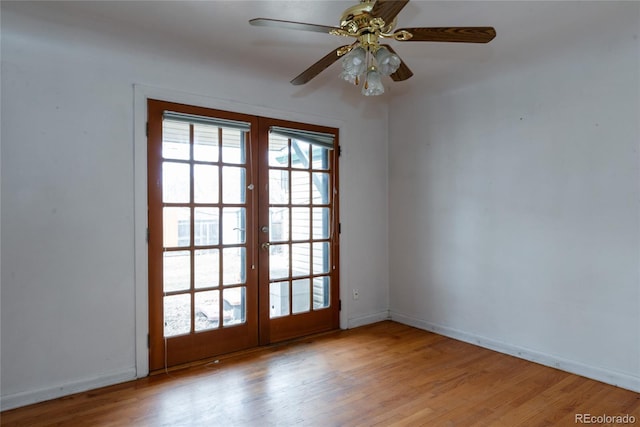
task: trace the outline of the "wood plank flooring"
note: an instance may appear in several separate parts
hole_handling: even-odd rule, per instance
[[[640,398],[639,394],[396,323],[388,321],[351,330],[327,334],[296,342],[223,357],[207,363],[5,412],[0,414],[2,426],[295,426],[576,426],[575,414],[608,415],[633,415],[640,426]]]

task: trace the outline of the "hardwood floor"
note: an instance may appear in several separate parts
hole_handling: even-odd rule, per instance
[[[630,414],[640,426],[640,394],[536,364],[393,322],[383,322],[351,330],[336,332],[296,342],[228,356],[208,363],[9,411],[1,413],[2,426],[47,426],[54,425],[93,426],[277,426],[301,425],[324,426],[576,426],[575,414],[606,415],[612,416]]]

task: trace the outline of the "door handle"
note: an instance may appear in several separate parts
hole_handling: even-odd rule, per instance
[[[268,242],[265,242],[261,244],[261,248],[265,250],[266,250],[272,245]]]

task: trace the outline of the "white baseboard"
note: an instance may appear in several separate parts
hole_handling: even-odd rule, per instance
[[[131,368],[129,370],[107,374],[97,377],[76,381],[34,391],[23,392],[7,395],[0,396],[0,410],[7,410],[53,399],[73,394],[128,381],[136,379],[136,374],[135,369]]]
[[[499,352],[582,376],[636,392],[640,392],[640,378],[635,376],[588,365],[540,352],[502,342],[433,323],[391,311],[389,316],[394,321],[472,344]]]
[[[374,323],[390,319],[389,310],[384,310],[379,312],[372,314],[364,316],[356,317],[348,319],[347,324],[347,328],[349,329]]]

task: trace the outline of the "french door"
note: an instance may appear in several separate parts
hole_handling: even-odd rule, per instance
[[[154,370],[230,352],[337,328],[339,324],[337,207],[337,131],[332,129],[153,100],[148,101],[149,295],[150,369]]]
[[[296,129],[296,125],[290,122],[262,119],[260,123],[260,153],[263,160],[259,166],[259,181],[265,185],[258,194],[260,231],[259,235],[260,293],[260,336],[262,340],[272,342],[284,340],[337,327],[339,323],[339,297],[337,289],[338,271],[337,173],[334,134],[329,138],[318,128],[306,126],[304,130]]]

